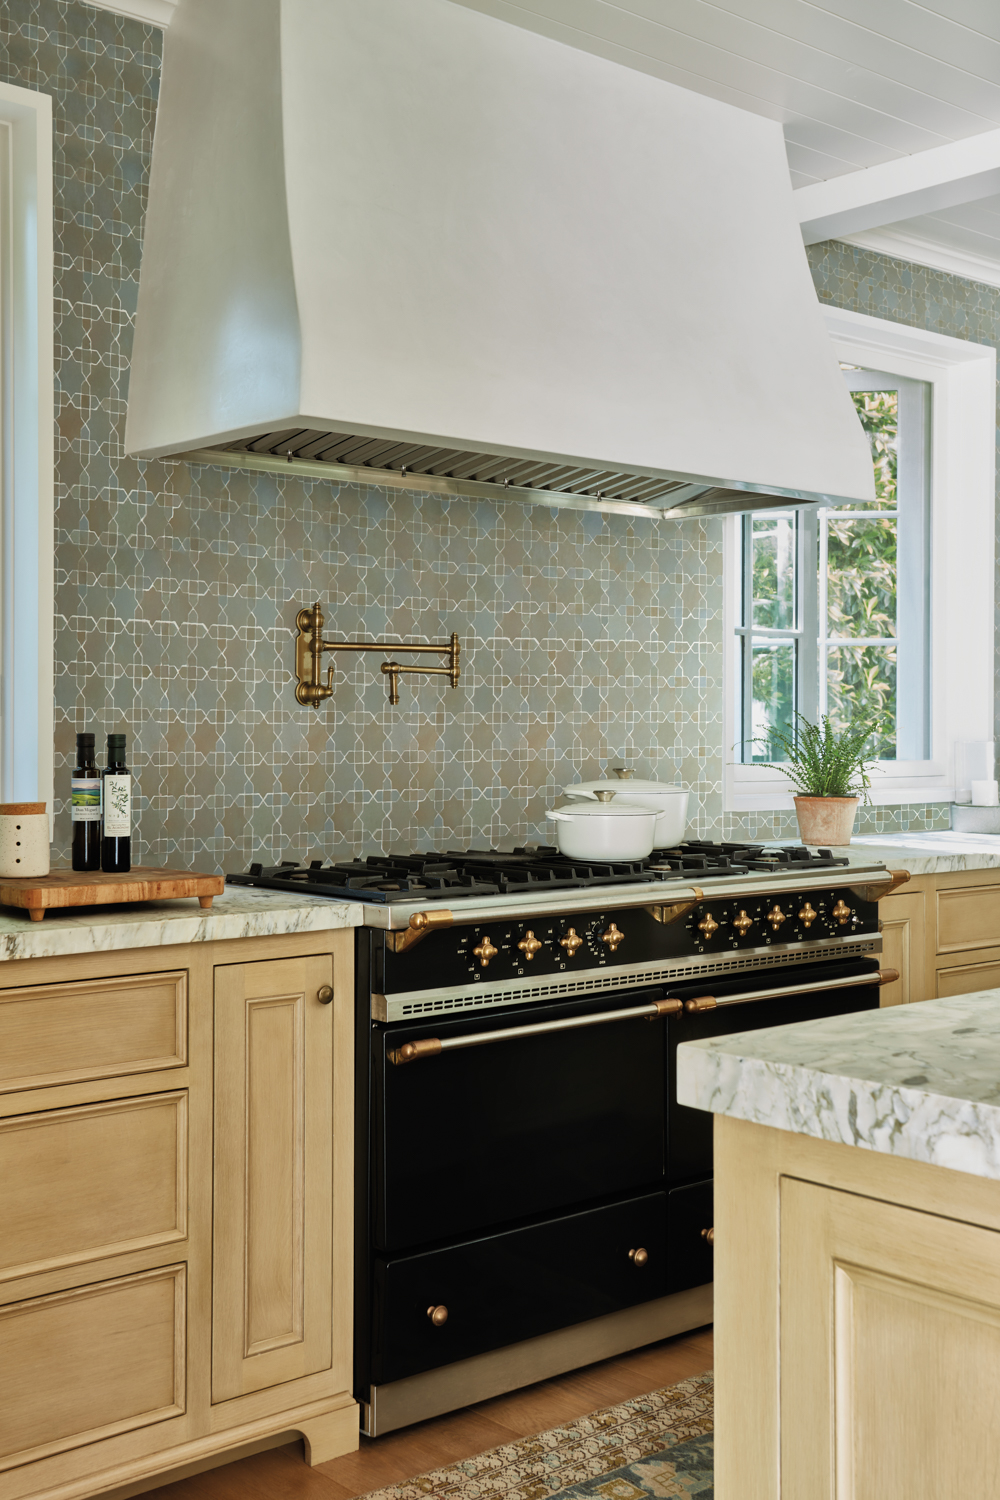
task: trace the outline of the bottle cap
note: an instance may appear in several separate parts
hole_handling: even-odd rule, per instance
[[[123,733],[108,734],[107,740],[109,748],[123,748],[126,741],[126,735]]]
[[[93,747],[95,743],[95,737],[94,733],[76,733],[76,741],[78,746],[88,746]]]

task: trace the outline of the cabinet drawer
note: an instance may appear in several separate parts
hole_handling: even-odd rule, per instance
[[[185,1266],[173,1266],[15,1304],[0,1310],[0,1469],[4,1469],[184,1413],[185,1399]]]
[[[180,1092],[0,1119],[0,1183],[2,1187],[2,1221],[0,1225],[0,1282],[56,1267],[73,1265],[104,1256],[185,1238],[187,1095]]]
[[[376,1263],[374,1297],[375,1347],[384,1350],[381,1367],[373,1370],[374,1383],[384,1383],[659,1297],[666,1292],[666,1195],[661,1192],[445,1249]],[[427,1308],[446,1306],[448,1319],[441,1327],[433,1325]],[[629,1250],[644,1248],[649,1259],[639,1267],[629,1258]]]
[[[1000,983],[1000,957],[994,961],[938,968],[936,975],[936,993],[939,998],[950,997],[998,987]]]
[[[667,1292],[675,1292],[713,1282],[713,1249],[703,1231],[713,1226],[713,1183],[712,1179],[672,1190],[667,1193]]]
[[[173,972],[0,991],[0,1092],[184,1066],[187,1060],[187,972]]]
[[[937,952],[944,953],[967,949],[1000,946],[1000,885],[985,886],[937,891]]]

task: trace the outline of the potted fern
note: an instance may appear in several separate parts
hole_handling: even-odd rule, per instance
[[[836,730],[827,714],[817,726],[800,714],[796,714],[797,725],[793,735],[774,728],[764,743],[780,745],[787,755],[787,762],[769,765],[771,769],[782,771],[796,787],[794,799],[800,835],[804,844],[830,846],[845,845],[850,842],[856,811],[860,801],[870,804],[870,780],[867,769],[878,757],[869,748],[878,735],[882,720],[880,715],[858,716],[843,730]]]

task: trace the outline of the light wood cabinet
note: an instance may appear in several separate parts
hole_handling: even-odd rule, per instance
[[[1000,1378],[1000,1204],[995,1181],[730,1119],[717,1118],[715,1195],[716,1309],[716,1495],[719,1500],[962,1500],[995,1494],[1000,1458],[995,1391]]]
[[[882,988],[880,999],[883,1006],[961,994],[1000,985],[1000,869],[963,871],[914,878],[880,903],[879,912],[883,930],[883,966],[899,971],[899,980]]]
[[[108,1491],[132,1494],[300,1433],[314,1464],[358,1446],[358,1410],[351,1394],[353,1094],[353,932],[345,931],[167,948],[159,970],[150,950],[8,964],[0,985],[0,1500],[80,1499]]]

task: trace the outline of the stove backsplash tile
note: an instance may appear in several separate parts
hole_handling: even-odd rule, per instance
[[[513,842],[544,836],[543,811],[561,784],[628,760],[642,774],[684,782],[695,791],[695,834],[741,838],[794,837],[792,814],[723,815],[721,522],[661,525],[630,519],[354,488],[169,463],[129,461],[122,448],[130,346],[161,46],[158,29],[70,0],[0,0],[0,78],[53,95],[55,130],[57,544],[56,583],[57,860],[68,858],[68,784],[75,730],[126,729],[139,786],[138,859],[233,868],[261,850],[274,855]],[[439,638],[456,628],[463,643],[463,678],[457,692],[429,680],[404,681],[400,709],[391,711],[374,661],[336,659],[336,697],[317,712],[299,709],[291,695],[292,629],[299,603],[321,600],[333,633]],[[861,280],[835,275],[829,247],[813,260],[825,296],[859,307],[874,277],[901,279],[897,264],[872,256]],[[921,806],[863,814],[866,829],[947,826],[947,809]]]

